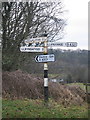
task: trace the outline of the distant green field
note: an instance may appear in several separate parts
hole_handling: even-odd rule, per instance
[[[76,85],[83,89],[85,92],[86,90],[86,86],[82,83],[71,83],[67,85]]]
[[[50,100],[49,103],[48,107],[45,107],[42,100],[31,100],[27,99],[21,100],[11,100],[3,99],[2,106],[2,117],[5,118],[88,118],[88,113],[87,104],[83,104],[82,106],[72,106],[74,105],[65,108],[63,105],[61,105],[58,103],[54,101]]]
[[[67,85],[76,85],[80,87],[81,88],[86,92],[86,85],[85,85],[82,83],[71,83]],[[88,91],[90,94],[90,86],[87,86]]]

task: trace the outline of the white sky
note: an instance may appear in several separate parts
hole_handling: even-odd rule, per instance
[[[64,3],[64,9],[69,11],[69,12],[64,14],[64,17],[67,18],[68,22],[67,20],[67,26],[65,26],[65,35],[63,39],[61,41],[66,42],[70,41],[79,43],[78,44],[78,47],[74,48],[76,49],[80,48],[81,49],[88,49],[88,1],[90,0],[65,0],[63,1]]]

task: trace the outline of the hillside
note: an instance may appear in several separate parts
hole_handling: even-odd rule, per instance
[[[88,51],[86,50],[77,50],[73,51],[67,50],[63,50],[63,51],[59,49],[55,50],[50,50],[49,49],[48,54],[54,54],[55,56],[55,62],[48,62],[48,73],[55,77],[55,76],[59,76],[55,78],[64,79],[64,81],[68,83],[73,82],[84,82],[84,83],[88,81],[88,67],[89,69],[88,65],[89,63],[88,56]],[[12,71],[17,69],[21,69],[22,71],[27,72],[31,74],[40,74],[38,75],[42,74],[43,76],[43,63],[36,63],[35,61],[35,57],[40,54],[44,54],[42,53],[21,53],[21,54],[15,61],[13,60],[14,63],[13,64],[11,67],[11,69],[7,71]],[[5,70],[8,67],[6,66],[10,66],[9,64],[5,65],[4,63]],[[15,55],[14,57],[16,57]]]
[[[89,55],[90,52],[86,50],[69,50],[55,49],[57,50],[50,49],[49,51],[48,49],[48,54],[54,54],[55,56],[55,62],[48,62],[48,73],[55,77],[55,76],[59,76],[56,78],[63,79],[66,83],[77,82],[82,82],[84,83],[88,81],[88,75],[89,77],[88,71],[90,70],[90,66]],[[2,67],[3,71],[14,71],[19,69],[25,72],[27,72],[31,74],[38,74],[43,76],[43,63],[37,63],[35,62],[35,58],[38,54],[39,55],[44,53],[22,53],[20,52],[16,54],[11,53],[7,56],[4,54],[3,53],[2,60]]]

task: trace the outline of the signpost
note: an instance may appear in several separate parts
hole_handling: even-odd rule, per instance
[[[48,47],[77,47],[77,42],[55,42],[57,43],[53,42],[52,43],[48,43]]]
[[[27,39],[24,41],[26,45],[25,46],[21,46],[20,49],[21,52],[42,52],[45,54],[43,55],[39,55],[35,57],[35,61],[37,62],[44,63],[44,99],[45,105],[48,105],[48,66],[47,62],[53,62],[55,61],[55,57],[54,54],[52,54],[48,55],[48,47],[77,47],[77,42],[59,42],[53,43],[55,42],[49,42],[48,44],[47,38],[47,34],[43,34],[45,35],[42,37],[33,38]]]
[[[39,55],[35,57],[35,61],[38,62],[54,62],[55,61],[55,57],[54,54],[49,54],[51,55]]]
[[[43,42],[48,38],[44,37],[36,37],[38,38],[33,38],[27,39],[23,42],[28,43],[39,42]]]
[[[44,52],[44,48],[42,47],[32,47],[22,46],[21,48],[20,46],[20,51],[23,52]]]
[[[44,101],[46,106],[48,106],[48,66],[47,62],[44,62]],[[44,55],[47,55],[48,53],[48,47],[47,38],[44,42]],[[44,34],[44,37],[47,37],[47,34]]]

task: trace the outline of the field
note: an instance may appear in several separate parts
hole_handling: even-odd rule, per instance
[[[44,104],[42,100],[31,100],[27,99],[21,100],[11,100],[3,99],[2,113],[2,117],[5,118],[88,118],[88,111],[87,106],[88,108],[87,104],[84,104],[80,106],[73,105],[66,107],[54,101],[50,100],[49,101],[48,107],[44,106]]]
[[[78,86],[84,90],[85,92],[86,90],[86,86],[82,83],[71,83],[67,85],[72,86],[74,86],[72,85]]]
[[[72,85],[78,86],[86,92],[86,85],[82,83],[71,83],[67,85],[72,86],[74,86]],[[90,93],[90,86],[88,82],[87,89],[88,93]]]

